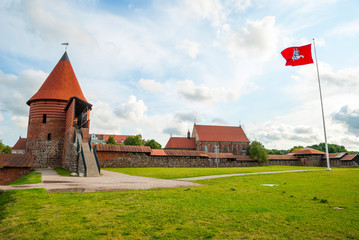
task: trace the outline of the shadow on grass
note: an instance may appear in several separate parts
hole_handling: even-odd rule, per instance
[[[13,197],[14,193],[15,192],[9,191],[1,191],[0,189],[0,222],[1,224],[2,220],[6,218],[8,213],[6,212],[7,206],[15,201],[15,197]]]

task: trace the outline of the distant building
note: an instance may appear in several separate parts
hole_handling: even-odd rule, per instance
[[[27,138],[21,138],[21,136],[13,147],[12,146],[11,153],[16,154],[25,154],[26,148],[26,146]]]
[[[91,143],[94,144],[106,144],[106,142],[111,135],[114,139],[116,143],[124,143],[125,139],[130,136],[134,136],[132,135],[125,135],[107,134],[97,134],[93,133],[91,136]]]
[[[165,149],[176,149],[193,150],[209,152],[215,152],[215,146],[218,146],[219,153],[231,153],[235,155],[246,155],[246,150],[249,144],[249,140],[243,130],[241,126],[227,126],[205,125],[200,125],[194,124],[191,138],[189,131],[187,134],[187,138],[181,137],[171,137],[166,145]]]

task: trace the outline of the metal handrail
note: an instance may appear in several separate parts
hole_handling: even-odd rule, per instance
[[[100,174],[100,169],[101,169],[97,154],[97,149],[96,144],[93,148],[93,153],[95,157],[96,162],[99,174]]]
[[[87,167],[84,155],[82,145],[81,148],[81,154],[84,166],[84,168],[86,176],[87,176]]]

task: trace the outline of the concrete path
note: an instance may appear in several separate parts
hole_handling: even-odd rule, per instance
[[[54,171],[50,169],[40,169],[36,171],[42,173],[42,183],[37,184],[33,184],[0,186],[0,190],[11,190],[40,188],[44,188],[51,192],[85,192],[108,191],[130,190],[162,188],[190,187],[195,186],[199,186],[200,184],[190,182],[171,180],[158,179],[152,178],[135,176],[103,170],[101,170],[102,177],[66,177],[60,176]]]
[[[304,170],[290,170],[280,171],[262,172],[248,173],[230,174],[215,175],[196,177],[184,178],[176,179],[174,180],[181,181],[191,181],[202,180],[220,178],[237,176],[254,175],[266,174],[285,173],[296,172],[315,171],[326,171],[326,169],[306,169]]]

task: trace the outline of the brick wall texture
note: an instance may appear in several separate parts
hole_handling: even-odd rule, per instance
[[[0,185],[6,185],[23,176],[26,174],[31,172],[31,168],[27,168],[9,167],[3,167],[5,168],[0,168]]]

